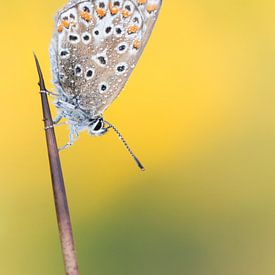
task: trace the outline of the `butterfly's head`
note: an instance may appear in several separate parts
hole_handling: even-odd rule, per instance
[[[105,127],[105,125],[104,121],[102,117],[98,117],[100,118],[93,119],[89,125],[89,133],[94,136],[101,136],[105,134],[108,130],[108,127]]]

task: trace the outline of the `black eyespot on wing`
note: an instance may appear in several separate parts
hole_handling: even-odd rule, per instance
[[[139,23],[139,18],[138,17],[134,17],[133,20],[133,22],[138,23]]]
[[[60,53],[61,56],[64,57],[70,54],[69,53],[67,50],[62,50]]]
[[[131,6],[130,5],[126,5],[125,8],[126,9],[129,11],[131,11]]]
[[[102,84],[101,87],[101,91],[106,91],[107,90],[107,86],[104,84]]]
[[[112,26],[111,28],[110,26],[106,28],[105,31],[107,34],[111,32],[112,28]]]
[[[120,50],[118,51],[124,51],[126,49],[126,45],[120,45],[118,49]]]
[[[80,66],[76,66],[75,68],[75,72],[77,76],[78,75],[81,74],[82,70]]]
[[[118,72],[122,72],[125,71],[126,68],[125,65],[119,65],[118,67],[117,65],[117,70]]]
[[[99,35],[99,31],[97,30],[95,30],[94,33],[95,35]]]
[[[114,4],[114,6],[120,6],[120,2],[119,1],[115,1]]]
[[[118,27],[117,29],[116,27],[116,33],[120,35],[122,33],[122,29]]]
[[[92,71],[94,70],[89,69],[86,74],[87,77],[90,78],[92,77],[94,72]]]
[[[105,8],[105,4],[102,2],[100,2],[99,5],[100,8]]]
[[[67,21],[69,19],[68,16],[64,16],[63,19],[63,20]]]
[[[89,13],[90,11],[90,9],[86,6],[84,6],[83,8],[83,12],[84,11]]]
[[[78,36],[74,35],[70,34],[72,35],[69,35],[69,40],[72,41],[77,41],[78,40]]]
[[[105,82],[101,82],[103,83],[100,83],[98,87],[99,91],[99,93],[103,94],[104,93],[108,90],[108,84]]]
[[[83,38],[86,42],[87,41],[90,39],[90,36],[88,35],[84,35]]]
[[[75,15],[71,14],[70,13],[70,18],[73,19],[75,19]]]
[[[99,56],[98,59],[100,63],[100,64],[105,65],[106,65],[107,62],[105,57],[103,56]]]

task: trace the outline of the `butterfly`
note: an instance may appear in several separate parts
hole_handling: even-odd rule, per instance
[[[69,148],[79,136],[80,131],[87,130],[92,136],[101,136],[112,128],[122,141],[140,168],[144,169],[116,127],[103,119],[103,113],[121,92],[138,61],[150,37],[160,11],[162,0],[71,0],[56,14],[54,32],[50,48],[50,56],[53,75],[53,82],[56,90],[54,103],[59,113],[53,123],[58,124],[63,117],[70,128],[70,141],[60,149]]]

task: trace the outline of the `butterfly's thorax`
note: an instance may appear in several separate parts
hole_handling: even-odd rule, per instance
[[[102,115],[105,110],[119,94],[125,85],[141,54],[149,38],[159,12],[161,0],[95,1],[77,1],[73,0],[62,9],[57,15],[54,35],[51,47],[51,56],[54,79],[54,83],[60,96],[56,102],[56,106],[63,112],[66,117],[77,121],[80,117],[83,122],[90,117],[97,117]]]
[[[68,101],[68,97],[62,96],[55,101],[55,105],[58,109],[59,111],[59,115],[63,117],[68,120],[69,124],[75,126],[80,130],[82,127],[83,129],[89,126],[89,121],[93,115],[92,115],[86,110],[81,109],[76,98],[72,98]]]

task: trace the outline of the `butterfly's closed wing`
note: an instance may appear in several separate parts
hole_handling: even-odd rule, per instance
[[[68,96],[77,98],[81,109],[89,111],[92,116],[100,116],[104,111],[119,94],[123,88],[136,64],[149,38],[158,15],[161,4],[161,0],[108,0],[79,1],[73,0],[59,12],[56,19],[56,28],[53,39],[51,50],[54,81],[58,91]]]

